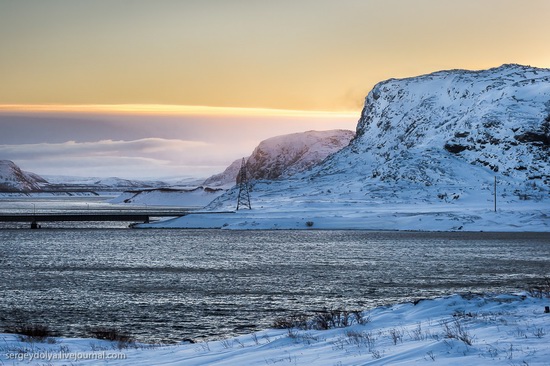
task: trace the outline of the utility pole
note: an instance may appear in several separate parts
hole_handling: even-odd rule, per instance
[[[251,209],[250,196],[250,190],[247,171],[245,157],[242,160],[241,166],[237,180],[237,184],[239,187],[238,199],[237,206],[236,210],[238,211],[241,207]]]
[[[494,212],[497,212],[497,179],[495,175],[494,180]]]

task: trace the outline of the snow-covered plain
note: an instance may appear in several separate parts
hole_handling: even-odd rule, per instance
[[[216,198],[222,195],[225,191],[222,189],[216,189],[206,188],[201,186],[193,189],[153,189],[137,191],[126,191],[119,196],[109,201],[110,203],[119,204],[127,203],[141,205],[169,206],[184,207],[203,207]]]
[[[0,363],[4,365],[20,364],[39,365],[178,365],[397,365],[548,365],[550,358],[550,314],[545,313],[545,306],[550,305],[548,297],[532,297],[525,293],[517,294],[483,295],[465,294],[380,307],[362,312],[359,323],[355,316],[350,325],[326,330],[306,329],[270,329],[235,338],[173,345],[122,344],[94,339],[72,339],[58,338],[42,343],[21,341],[17,335],[0,334]]]

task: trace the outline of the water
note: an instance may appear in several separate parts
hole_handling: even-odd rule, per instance
[[[244,333],[269,327],[275,318],[297,312],[312,312],[327,308],[362,309],[382,304],[465,291],[510,291],[524,288],[528,282],[550,275],[550,236],[545,233],[535,234],[369,232],[359,231],[233,231],[211,230],[136,230],[121,228],[52,228],[43,230],[0,229],[0,328],[16,321],[45,323],[65,336],[84,336],[89,327],[102,326],[116,327],[126,331],[143,341],[174,342],[186,338],[215,338]]]

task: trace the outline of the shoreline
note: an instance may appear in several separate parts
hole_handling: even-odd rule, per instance
[[[193,229],[252,230],[352,230],[430,232],[550,232],[550,217],[544,204],[539,204],[532,208],[517,210],[511,208],[503,208],[496,212],[484,209],[465,207],[412,207],[408,205],[396,205],[386,209],[347,207],[332,209],[321,208],[308,210],[299,207],[288,211],[259,209],[248,211],[238,211],[230,214],[213,212],[208,215],[190,214],[177,218],[143,224],[133,225],[139,229],[168,228]]]
[[[91,364],[101,358],[109,365],[147,365],[159,363],[182,365],[274,364],[281,362],[303,365],[408,364],[412,362],[433,362],[444,365],[472,364],[477,365],[543,364],[550,358],[550,350],[547,346],[549,314],[544,312],[550,301],[548,291],[537,293],[518,292],[502,293],[464,293],[385,305],[361,311],[361,317],[344,324],[341,317],[332,326],[326,327],[315,322],[303,323],[278,329],[271,328],[240,336],[200,342],[185,340],[177,344],[165,344],[125,343],[88,338],[70,338],[56,337],[44,342],[22,341],[16,334],[0,333],[2,343],[0,357],[1,362],[24,361],[30,365],[39,365],[48,357],[51,365],[62,365],[72,356],[80,364]],[[110,354],[110,358],[105,357],[106,352]]]

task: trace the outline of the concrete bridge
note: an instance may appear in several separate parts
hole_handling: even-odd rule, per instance
[[[40,213],[0,213],[0,222],[20,222],[29,223],[34,230],[40,227],[39,223],[48,222],[113,222],[117,221],[121,222],[139,222],[148,223],[152,217],[179,217],[187,215],[191,211],[163,210],[154,211],[152,210],[145,210],[141,211],[135,210],[130,210],[126,211],[100,211],[96,212],[90,211],[72,211],[62,212]]]
[[[39,223],[48,222],[117,222],[149,223],[151,218],[182,217],[190,214],[197,215],[227,213],[234,213],[234,211],[214,212],[205,212],[189,210],[167,209],[144,210],[136,209],[128,210],[75,210],[44,212],[22,213],[18,212],[14,213],[0,213],[0,222],[20,222],[29,223],[32,229],[36,229],[40,228]]]

